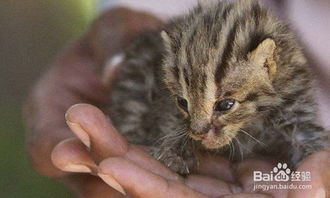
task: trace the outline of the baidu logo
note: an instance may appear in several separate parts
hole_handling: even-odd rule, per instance
[[[278,163],[276,167],[273,168],[273,172],[272,170],[271,173],[275,174],[274,179],[276,181],[288,181],[290,180],[290,176],[289,176],[291,172],[291,171],[288,167],[286,163],[283,164],[279,163]]]
[[[260,190],[265,191],[277,189],[311,189],[312,187],[313,186],[307,183],[303,184],[298,184],[294,182],[299,181],[304,181],[302,182],[308,181],[306,182],[311,181],[311,173],[308,171],[294,171],[290,170],[290,169],[286,163],[279,163],[269,172],[265,173],[261,171],[255,171],[253,172],[254,190]],[[271,183],[266,183],[268,182],[273,182]],[[272,183],[274,182],[279,182],[277,183]]]
[[[254,171],[253,174],[254,181],[283,181],[285,182],[290,180],[290,175],[291,171],[286,163],[278,163],[273,169],[270,173],[264,173],[260,171]]]

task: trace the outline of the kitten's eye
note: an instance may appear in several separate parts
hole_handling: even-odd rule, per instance
[[[188,112],[188,104],[187,100],[181,97],[177,97],[177,102],[178,104],[184,111]]]
[[[220,112],[224,112],[229,110],[234,106],[235,102],[235,100],[233,99],[222,99],[224,100],[217,101],[214,106],[214,111]]]

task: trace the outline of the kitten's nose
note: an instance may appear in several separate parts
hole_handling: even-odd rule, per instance
[[[208,133],[211,129],[211,126],[212,125],[208,124],[206,126],[202,128],[201,133],[204,134]]]
[[[191,127],[193,131],[193,133],[201,135],[201,134],[205,134],[208,133],[208,132],[211,128],[211,124],[207,124],[203,125],[198,125],[200,126],[192,125]]]

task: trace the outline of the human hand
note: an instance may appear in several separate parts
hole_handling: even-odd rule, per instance
[[[25,105],[24,114],[24,119],[27,131],[26,134],[28,152],[32,163],[36,170],[42,174],[51,177],[59,179],[69,186],[79,197],[102,197],[118,193],[110,188],[101,180],[96,177],[84,174],[72,174],[60,170],[54,166],[51,160],[51,154],[55,146],[62,141],[74,137],[74,135],[68,128],[65,122],[64,115],[68,108],[73,105],[79,103],[89,103],[98,106],[103,106],[106,102],[107,92],[101,82],[100,77],[97,73],[97,66],[105,62],[107,58],[121,51],[139,32],[154,28],[162,24],[159,20],[147,14],[136,12],[121,8],[117,8],[109,11],[96,20],[92,26],[90,32],[70,45],[57,57],[48,70],[37,83],[31,93]],[[62,153],[62,155],[70,157],[70,153]],[[70,166],[66,169],[78,168]]]
[[[328,189],[327,176],[319,173],[326,172],[329,156],[329,152],[325,151],[317,153],[306,159],[298,169],[311,172],[313,179],[310,184],[314,187],[310,190],[298,190],[294,191],[282,190],[254,191],[253,170],[259,170],[263,172],[270,172],[276,163],[272,163],[270,160],[250,159],[237,164],[231,164],[226,160],[219,158],[215,159],[210,157],[205,157],[197,173],[184,178],[172,172],[155,159],[148,155],[144,148],[136,145],[129,144],[116,130],[107,120],[101,111],[90,105],[80,104],[82,105],[76,105],[69,109],[66,115],[67,122],[72,130],[80,139],[85,145],[81,144],[77,139],[73,139],[60,143],[55,149],[53,153],[53,161],[59,168],[69,171],[81,171],[75,168],[71,170],[66,169],[68,165],[73,167],[79,165],[84,171],[98,176],[115,189],[121,192],[126,193],[132,197],[234,197],[240,198],[253,197],[319,197],[318,194],[323,193]],[[324,163],[321,166],[315,167],[321,159]],[[64,153],[71,153],[70,157],[62,155]],[[79,149],[74,149],[76,144],[80,145]]]
[[[118,190],[126,193],[133,197],[236,197],[240,198],[253,197],[319,197],[315,194],[324,192],[328,189],[324,174],[321,174],[323,178],[319,178],[320,172],[315,172],[310,164],[316,164],[317,160],[323,160],[323,171],[326,171],[327,157],[326,152],[321,152],[311,156],[301,165],[300,169],[306,171],[311,171],[313,176],[313,181],[309,184],[313,185],[312,190],[301,190],[293,191],[283,190],[253,191],[254,185],[252,172],[255,170],[260,170],[264,172],[270,172],[275,165],[270,160],[250,159],[237,164],[231,164],[226,160],[217,158],[205,157],[197,173],[184,178],[172,172],[147,154],[144,149],[136,145],[129,144],[108,122],[100,110],[90,105],[77,105],[69,109],[66,117],[70,127],[79,138],[84,142],[85,146],[80,143],[76,139],[64,142],[59,144],[54,151],[53,156],[54,163],[61,169],[65,169],[68,164],[79,164],[87,172],[98,175],[108,184]],[[90,149],[72,150],[74,144],[80,144],[81,148],[86,147]],[[62,155],[70,151],[73,157],[69,158]],[[74,169],[70,171],[80,171]]]
[[[296,198],[305,197],[326,198],[330,197],[330,149],[326,149],[326,150],[315,153],[306,158],[301,164],[298,168],[298,171],[309,171],[311,174],[311,182],[296,182],[296,185],[311,185],[313,189],[309,190],[292,190],[288,192],[288,197],[292,198]]]
[[[69,109],[66,115],[67,123],[75,134],[85,144],[83,145],[76,139],[72,139],[61,142],[53,151],[52,158],[55,165],[62,170],[76,172],[87,172],[98,176],[115,189],[134,197],[217,197],[234,192],[241,192],[241,188],[233,184],[233,175],[229,167],[230,163],[222,159],[212,160],[205,158],[206,162],[201,167],[200,174],[191,175],[185,178],[171,171],[148,154],[143,147],[136,145],[129,144],[116,130],[108,121],[100,110],[90,105],[82,104],[73,106]],[[243,195],[252,197],[251,193]],[[63,153],[70,153],[70,155],[63,155]],[[268,196],[258,195],[262,198]],[[253,196],[258,196],[254,193]]]

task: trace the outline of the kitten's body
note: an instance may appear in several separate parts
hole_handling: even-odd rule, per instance
[[[328,133],[316,123],[315,106],[313,101],[312,84],[312,75],[300,48],[289,29],[272,16],[255,1],[241,1],[234,3],[220,2],[210,6],[196,8],[191,14],[175,20],[166,27],[167,33],[163,34],[163,42],[159,32],[144,34],[126,50],[123,66],[120,70],[120,77],[112,90],[111,99],[111,115],[115,125],[131,142],[155,146],[154,155],[175,170],[184,173],[196,164],[195,159],[201,151],[225,154],[234,160],[240,160],[255,154],[273,155],[285,159],[294,166],[306,156],[329,145]],[[235,98],[238,107],[225,113],[214,112],[215,102],[224,98]],[[188,106],[185,112],[180,111],[176,104],[175,96],[185,98]],[[191,132],[194,139],[188,138],[187,131]],[[208,132],[212,128],[212,133]]]

